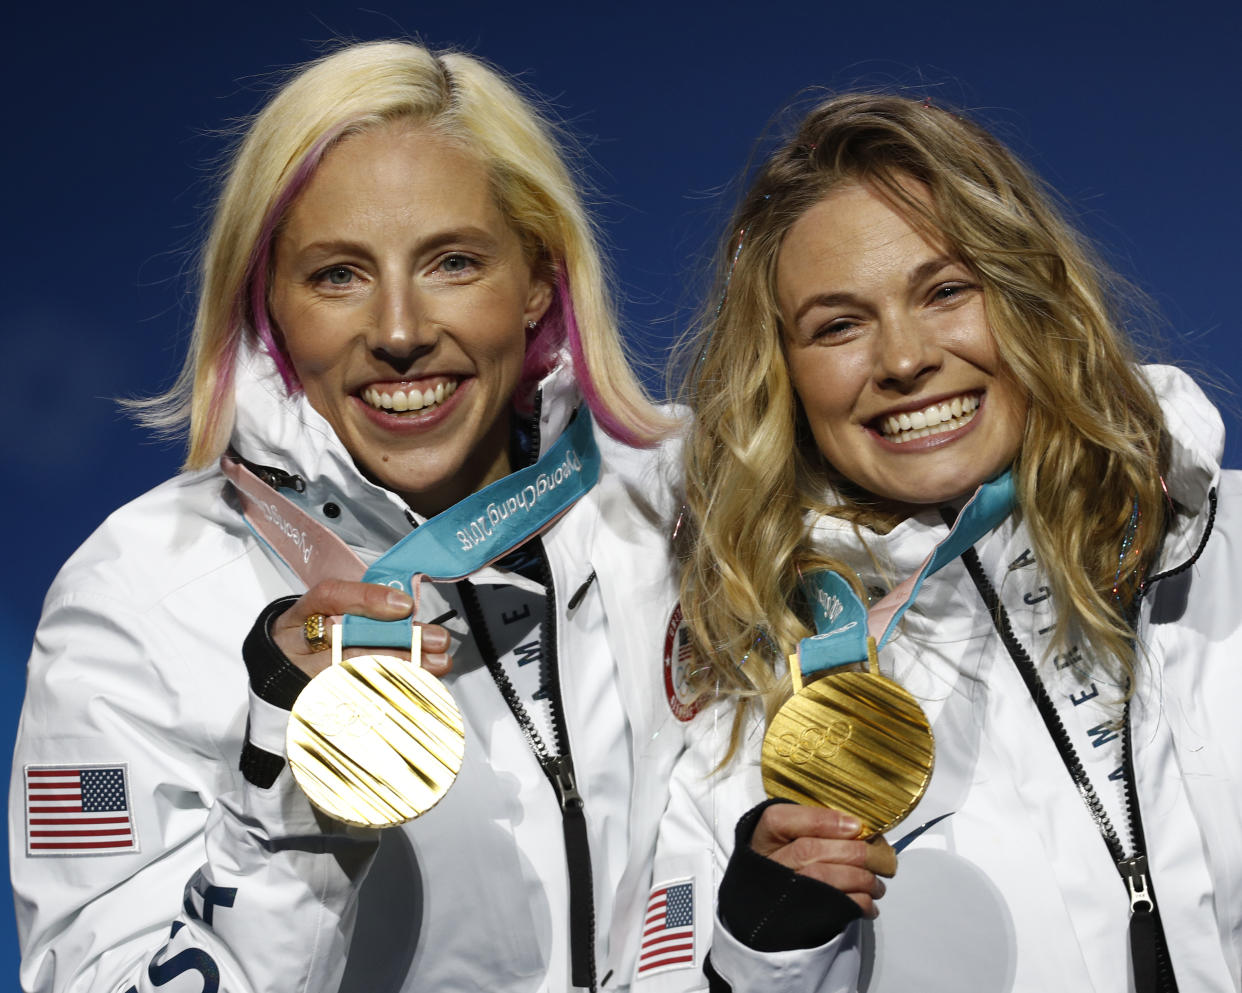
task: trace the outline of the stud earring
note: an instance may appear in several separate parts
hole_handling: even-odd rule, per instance
[[[537,326],[537,322],[533,320],[528,320],[526,323],[526,330],[529,332],[533,332]]]

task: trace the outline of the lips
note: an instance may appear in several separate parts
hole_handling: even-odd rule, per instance
[[[872,423],[872,427],[888,441],[901,444],[962,428],[976,416],[980,401],[978,393],[966,393],[946,400],[937,402],[920,409],[882,416]]]
[[[389,412],[410,412],[423,411],[440,406],[457,391],[460,380],[455,377],[443,377],[439,381],[422,386],[411,383],[398,385],[374,385],[364,388],[358,395],[363,402],[374,409]]]

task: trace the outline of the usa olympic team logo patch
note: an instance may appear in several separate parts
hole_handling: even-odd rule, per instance
[[[666,631],[663,656],[663,671],[666,694],[671,711],[678,720],[686,722],[692,719],[702,707],[702,700],[696,693],[690,677],[693,654],[688,626],[684,623],[681,605],[677,603],[672,613]]]

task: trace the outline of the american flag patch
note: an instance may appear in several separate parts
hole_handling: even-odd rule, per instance
[[[25,795],[27,856],[111,854],[137,851],[137,841],[131,817],[126,766],[33,767],[28,765],[25,769]]]
[[[688,878],[656,886],[651,893],[645,915],[637,969],[639,977],[686,967],[693,965],[695,956],[693,880]]]

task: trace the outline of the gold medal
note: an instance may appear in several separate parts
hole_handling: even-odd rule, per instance
[[[790,657],[797,693],[780,708],[766,733],[762,750],[762,778],[767,795],[832,808],[857,817],[863,825],[861,835],[867,838],[883,833],[902,820],[914,807],[926,791],[934,763],[934,741],[928,720],[916,700],[902,687],[878,673],[873,640],[869,639],[870,671],[833,672],[802,686],[798,658]]]
[[[287,755],[294,778],[315,807],[341,821],[359,826],[385,827],[407,822],[432,808],[452,785],[464,759],[465,735],[463,717],[445,686],[420,666],[420,628],[415,624],[411,660],[380,654],[340,660],[340,626],[334,627],[332,666],[312,679],[295,701],[286,736]]]

